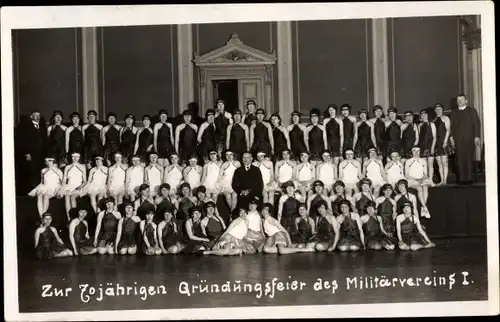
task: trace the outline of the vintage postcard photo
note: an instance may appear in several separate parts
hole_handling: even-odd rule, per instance
[[[5,7],[1,10],[4,266],[6,321],[84,320],[239,319],[495,315],[499,313],[498,208],[494,24],[493,1],[450,2],[194,5],[35,7]]]

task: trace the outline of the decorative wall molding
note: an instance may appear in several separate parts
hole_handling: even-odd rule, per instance
[[[481,29],[479,25],[478,18],[477,16],[460,16],[459,20],[461,27],[461,33],[462,39],[466,45],[468,51],[472,50],[481,48]]]

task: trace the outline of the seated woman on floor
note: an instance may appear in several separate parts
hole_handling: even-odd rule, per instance
[[[337,247],[339,240],[340,233],[339,232],[340,226],[335,217],[328,210],[326,202],[320,202],[318,209],[319,216],[317,217],[315,225],[316,225],[316,234],[311,241],[315,242],[315,251],[333,251]]]
[[[396,203],[392,197],[394,191],[391,184],[387,183],[382,186],[380,192],[381,196],[376,199],[376,209],[377,215],[381,217],[383,227],[389,238],[392,243],[396,245],[397,241],[395,226],[395,221],[397,214],[397,208]]]
[[[382,217],[376,213],[376,204],[370,200],[365,206],[363,214],[361,217],[361,221],[363,225],[363,230],[366,237],[366,248],[368,249],[379,250],[383,249],[390,250],[394,250],[395,246],[391,241],[390,237],[384,228],[383,223]]]
[[[160,248],[156,231],[157,225],[153,222],[154,216],[154,210],[148,210],[145,215],[145,220],[140,222],[140,227],[142,238],[142,246],[141,248],[144,254],[149,255],[159,255],[162,253],[162,249]]]
[[[72,256],[73,252],[66,247],[63,242],[59,236],[55,227],[51,226],[52,218],[51,213],[44,213],[41,218],[42,219],[42,223],[40,227],[36,229],[35,234],[35,243],[36,255],[38,259],[50,259],[60,257]]]
[[[315,249],[307,248],[294,248],[292,244],[290,236],[286,230],[276,219],[271,216],[272,209],[272,205],[268,203],[265,203],[262,208],[261,215],[263,219],[263,227],[267,238],[264,244],[263,248],[263,252],[267,253],[271,253],[288,254],[302,252],[313,252]]]
[[[102,255],[107,254],[114,254],[116,237],[117,231],[118,223],[122,216],[119,212],[115,210],[115,201],[113,197],[109,197],[105,199],[105,205],[106,209],[98,213],[96,230],[94,237],[94,246],[97,247],[98,253]]]
[[[191,211],[192,207],[194,207],[197,202],[196,197],[192,196],[191,189],[189,183],[185,182],[180,185],[180,189],[181,195],[177,203],[178,210],[176,214],[177,223],[180,228],[180,231],[182,235],[186,236],[185,225],[186,221],[189,219],[189,215]]]
[[[289,230],[292,241],[297,248],[309,248],[314,249],[316,243],[312,241],[315,231],[315,223],[313,219],[309,217],[307,209],[307,205],[304,203],[300,203],[298,206],[298,212],[299,216],[295,218],[294,223],[295,227],[292,234]]]
[[[161,249],[163,254],[176,254],[182,251],[186,245],[185,239],[182,235],[179,227],[175,219],[175,214],[176,210],[174,206],[168,206],[164,208],[163,213],[164,218],[157,226],[157,232],[159,245]]]
[[[291,180],[283,184],[281,189],[284,193],[279,199],[278,203],[278,207],[277,218],[280,223],[288,232],[291,236],[295,234],[295,220],[297,217],[298,207],[302,199],[301,195],[297,192],[296,192],[294,184]]]
[[[340,240],[338,244],[338,249],[341,251],[357,251],[364,247],[365,244],[361,221],[358,214],[353,212],[352,207],[350,202],[346,200],[342,200],[339,205],[340,210],[339,213],[340,213],[336,219],[340,225]]]
[[[201,221],[202,214],[202,210],[199,206],[195,206],[190,209],[190,217],[185,223],[185,229],[188,237],[186,246],[183,250],[183,253],[188,254],[199,254],[203,251],[208,249],[207,245],[211,241],[207,237],[203,232]]]
[[[201,220],[201,227],[204,235],[208,237],[210,241],[207,246],[207,249],[211,249],[226,229],[226,225],[225,225],[224,221],[217,212],[215,203],[213,201],[209,201],[204,204],[206,216]]]
[[[431,242],[425,231],[421,225],[418,216],[413,213],[413,206],[410,201],[403,204],[403,212],[396,217],[396,229],[399,242],[398,246],[402,250],[410,250],[415,251],[424,248],[430,248],[435,247],[435,244]]]
[[[94,247],[88,231],[88,224],[85,218],[87,215],[87,210],[80,207],[76,218],[72,219],[69,225],[69,237],[71,244],[73,248],[73,252],[75,256],[82,255],[86,255],[95,254],[98,250]]]
[[[125,202],[124,205],[125,212],[125,216],[120,219],[118,223],[118,227],[117,232],[115,246],[115,254],[126,255],[128,254],[133,255],[137,253],[138,238],[139,234],[138,233],[139,224],[141,221],[139,217],[135,213],[133,205],[131,202]]]
[[[252,243],[245,242],[244,238],[247,234],[248,230],[248,221],[246,217],[247,213],[244,209],[240,209],[240,216],[234,219],[226,230],[218,240],[211,250],[204,251],[204,254],[211,255],[226,256],[224,255],[232,256],[230,255],[252,254],[256,253],[256,249],[252,245]]]

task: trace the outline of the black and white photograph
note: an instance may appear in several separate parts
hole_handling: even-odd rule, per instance
[[[5,7],[1,10],[4,264],[6,321],[85,320],[236,319],[499,315],[498,209],[494,23],[493,1],[459,1],[452,2],[190,5],[35,7]]]

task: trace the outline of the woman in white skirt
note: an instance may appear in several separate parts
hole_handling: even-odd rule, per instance
[[[316,179],[315,178],[316,174],[315,167],[312,163],[309,162],[309,154],[306,152],[302,152],[300,155],[301,162],[297,165],[295,173],[295,181],[298,182],[298,189],[301,195],[304,200],[314,193],[311,188],[312,184]]]
[[[64,176],[61,170],[57,168],[55,158],[51,157],[45,158],[46,168],[42,169],[41,174],[41,183],[32,190],[28,195],[32,197],[37,197],[37,206],[40,217],[48,211],[50,199],[58,195]]]
[[[171,156],[171,164],[164,168],[164,172],[163,183],[169,184],[170,188],[170,193],[171,197],[177,197],[177,192],[181,183],[183,179],[183,167],[179,163],[180,158],[178,154],[174,152]]]
[[[392,186],[395,190],[397,182],[403,179],[405,179],[404,172],[404,165],[401,161],[401,157],[399,153],[396,151],[390,154],[390,159],[387,163],[385,167],[387,182],[392,185]]]
[[[275,167],[275,173],[276,189],[284,194],[287,193],[280,188],[286,183],[291,181],[292,183],[295,179],[296,162],[291,159],[291,151],[287,149],[282,152],[282,160],[276,162]],[[294,188],[296,185],[294,181]]]
[[[89,175],[89,179],[86,185],[82,188],[81,196],[88,195],[90,199],[91,205],[95,213],[99,213],[98,206],[98,202],[106,196],[106,184],[108,176],[108,167],[104,166],[104,158],[100,156],[95,157],[95,162],[96,166],[90,170]]]
[[[324,185],[323,194],[328,197],[332,191],[333,185],[335,183],[337,176],[336,172],[336,167],[332,160],[331,155],[329,151],[325,151],[322,155],[322,159],[323,161],[316,166],[316,178],[322,181]]]
[[[63,185],[59,192],[59,196],[64,196],[65,200],[65,206],[68,218],[70,221],[70,211],[72,208],[76,208],[77,204],[76,199],[80,196],[81,190],[86,183],[86,168],[83,164],[79,163],[80,158],[80,154],[77,152],[71,153],[72,163],[66,166],[64,170]]]
[[[158,164],[158,155],[155,151],[149,154],[149,165],[145,169],[145,175],[144,182],[149,185],[150,189],[150,197],[155,198],[159,193],[159,188],[162,183],[162,180],[164,176],[164,168]]]
[[[428,191],[428,187],[435,186],[432,180],[428,174],[428,166],[426,158],[420,158],[420,148],[416,146],[412,148],[412,158],[405,161],[405,174],[408,180],[408,185],[413,188],[417,190],[418,199],[421,203],[422,207],[421,212],[421,216],[428,218],[430,218],[430,214],[427,207]]]
[[[138,194],[138,189],[140,185],[144,183],[144,168],[140,164],[140,156],[132,156],[132,166],[126,170],[126,194],[131,201],[134,202]]]
[[[108,195],[115,199],[115,207],[123,202],[123,198],[125,195],[125,184],[127,165],[122,163],[123,158],[121,153],[117,152],[114,156],[115,164],[108,168],[108,182],[107,189]]]
[[[188,183],[191,189],[192,190],[193,190],[201,185],[201,180],[203,169],[199,164],[198,166],[198,160],[197,156],[193,154],[189,159],[188,161],[188,165],[184,168],[183,173],[183,178],[184,182]]]
[[[365,161],[363,169],[362,176],[367,178],[371,180],[372,184],[373,192],[374,195],[378,196],[381,187],[387,182],[387,178],[385,170],[382,161],[378,157],[377,148],[370,148],[368,151],[369,158]]]
[[[209,151],[209,161],[204,164],[203,168],[201,181],[203,186],[207,189],[207,197],[211,199],[216,203],[219,192],[218,181],[222,162],[218,160],[218,155],[217,151]]]
[[[252,164],[255,166],[261,171],[263,182],[263,186],[264,186],[262,194],[263,194],[263,202],[266,203],[274,204],[274,194],[276,189],[275,185],[274,176],[274,169],[272,161],[266,159],[266,154],[261,151],[257,153],[257,160]]]
[[[234,159],[234,153],[228,149],[225,153],[226,158],[226,162],[223,163],[220,169],[219,180],[219,184],[220,190],[224,195],[226,199],[227,203],[230,207],[231,211],[235,209],[237,205],[237,195],[232,188],[232,179],[234,175],[235,170],[241,166],[240,162]]]
[[[357,187],[357,183],[361,180],[362,176],[361,164],[354,158],[354,151],[351,149],[347,149],[345,152],[346,159],[342,161],[339,165],[339,178],[345,185],[345,189],[346,193],[349,197],[353,197],[354,193],[356,193]]]

